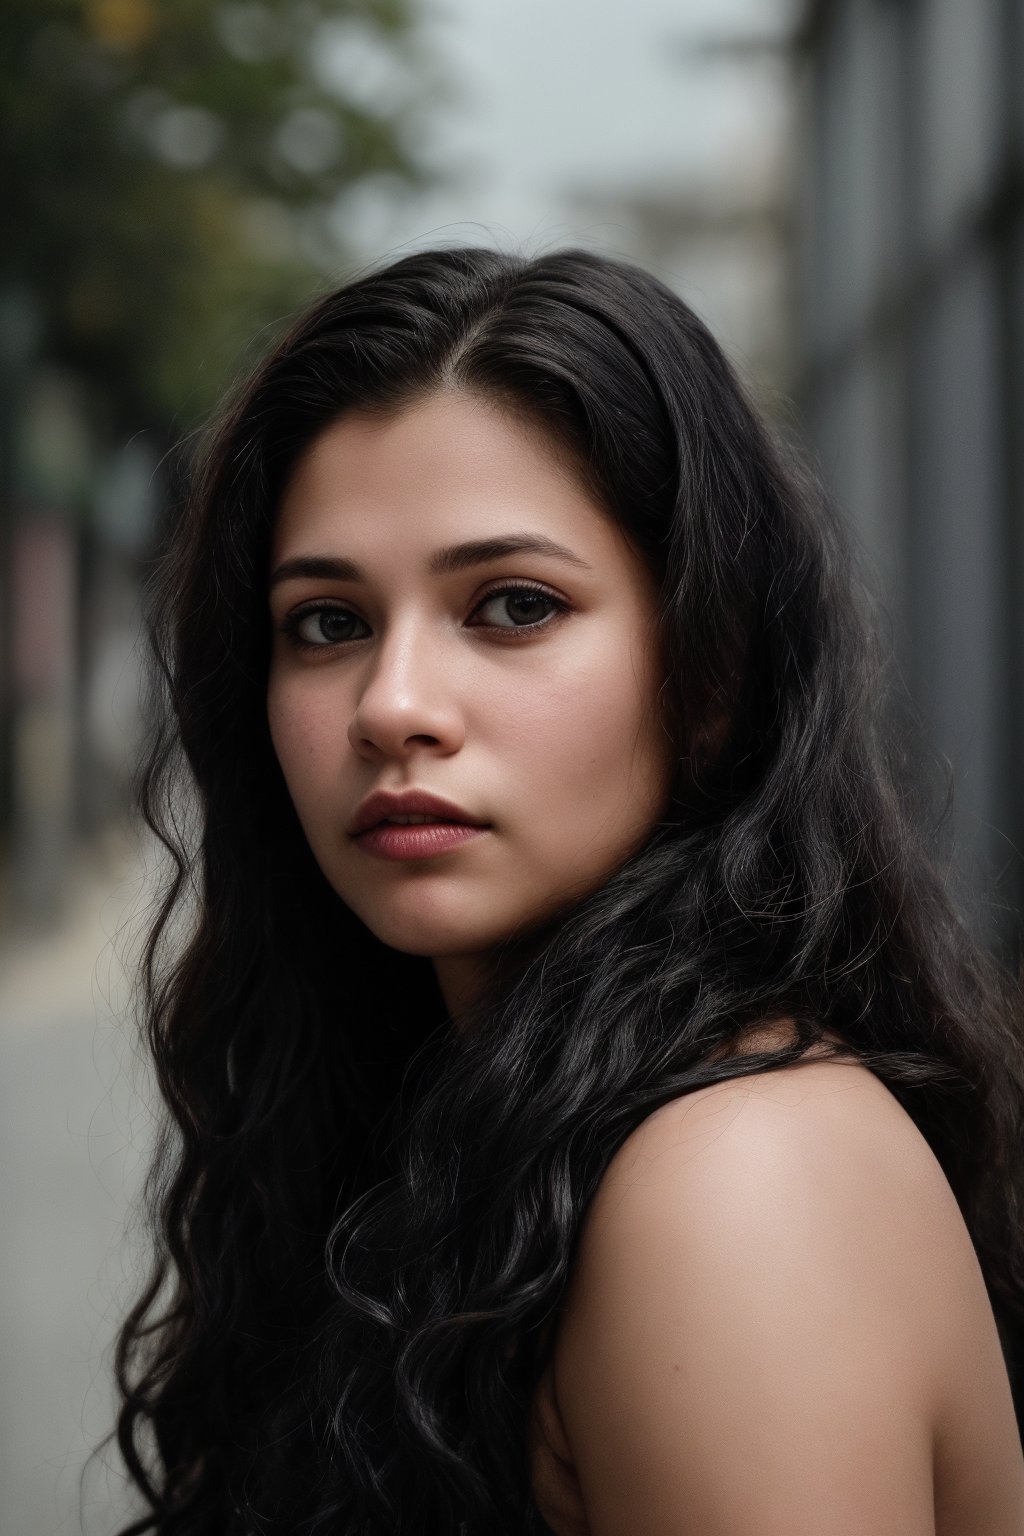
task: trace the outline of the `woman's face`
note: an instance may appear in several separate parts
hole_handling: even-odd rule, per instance
[[[336,893],[382,941],[400,951],[432,957],[450,1009],[469,999],[469,977],[486,974],[487,956],[502,939],[538,925],[601,883],[643,842],[668,803],[674,752],[655,705],[662,676],[655,625],[656,589],[645,565],[546,438],[475,397],[445,391],[383,418],[350,412],[323,432],[298,460],[278,510],[270,566],[273,644],[268,691],[269,724],[275,751],[313,854]],[[474,831],[382,830],[353,835],[353,823],[368,795],[420,789],[450,801],[479,826]]]

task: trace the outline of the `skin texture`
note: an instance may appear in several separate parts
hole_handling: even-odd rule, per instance
[[[432,957],[447,1004],[456,1015],[486,978],[492,948],[514,931],[530,928],[603,881],[645,838],[668,802],[673,750],[655,707],[662,676],[655,625],[656,587],[648,569],[608,514],[592,500],[547,438],[479,399],[440,393],[384,418],[350,412],[322,433],[298,461],[279,505],[270,569],[301,555],[355,560],[366,580],[294,577],[271,588],[273,643],[267,712],[274,747],[313,854],[333,888],[378,937],[398,950]],[[372,790],[431,790],[492,825],[484,835],[433,858],[391,863],[370,856],[345,833],[358,806]],[[427,562],[440,547],[513,533],[539,533],[568,548],[586,567],[546,554],[505,555],[461,571],[432,575]],[[522,605],[522,597],[482,599],[511,580],[539,583],[563,604]],[[298,651],[284,627],[297,610],[307,610],[300,634],[320,644]],[[307,611],[318,602],[341,607],[359,621],[347,624]]]
[[[670,1103],[644,1121],[611,1162],[587,1216],[549,1371],[536,1400],[532,1451],[535,1486],[550,1525],[563,1536],[850,1536],[1014,1536],[1024,1529],[1024,1463],[996,1327],[975,1252],[946,1178],[918,1128],[881,1082],[856,1062],[807,1060],[793,1067],[712,1086]]]

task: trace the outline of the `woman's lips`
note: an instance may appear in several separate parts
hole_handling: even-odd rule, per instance
[[[424,859],[443,853],[479,836],[488,831],[488,827],[452,822],[442,822],[407,825],[381,822],[354,837],[354,842],[367,853],[389,860]]]

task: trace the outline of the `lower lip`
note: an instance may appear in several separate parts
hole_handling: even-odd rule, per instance
[[[488,829],[483,827],[457,823],[444,823],[403,825],[382,823],[357,835],[354,840],[364,851],[381,858],[393,860],[422,859],[438,855],[477,837]]]

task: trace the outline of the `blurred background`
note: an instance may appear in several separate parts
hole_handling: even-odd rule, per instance
[[[603,0],[204,0],[4,0],[0,12],[3,242],[0,246],[0,1183],[0,1531],[16,1536],[112,1531],[128,1504],[112,1453],[85,1464],[112,1421],[109,1344],[145,1259],[132,1219],[155,1113],[133,1028],[127,967],[143,924],[153,858],[130,820],[129,778],[140,736],[140,584],[174,460],[224,388],[314,290],[388,257],[454,240],[542,251],[570,243],[638,260],[677,290],[708,322],[766,411],[805,440],[877,575],[902,676],[956,782],[952,825],[962,868],[991,894],[978,919],[993,946],[1012,953],[1023,908],[1024,661],[1024,0]]]

